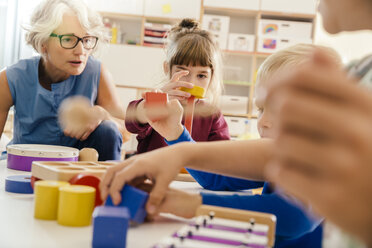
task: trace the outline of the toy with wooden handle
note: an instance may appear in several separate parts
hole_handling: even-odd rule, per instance
[[[196,216],[201,216],[205,215],[209,216],[213,219],[215,217],[229,219],[229,220],[244,221],[250,222],[254,227],[255,223],[260,224],[267,225],[268,227],[267,235],[268,239],[268,243],[269,247],[273,247],[275,242],[275,234],[276,220],[276,216],[271,214],[252,211],[242,210],[222,207],[207,205],[202,205],[197,209]]]
[[[78,161],[86,161],[97,162],[98,160],[99,155],[97,151],[93,148],[84,148],[79,151]],[[31,178],[31,187],[34,188],[34,186],[35,182],[41,180],[41,179],[32,175]]]
[[[200,98],[198,99],[204,98],[205,90],[204,88],[198,86],[194,86],[194,87],[190,89],[190,88],[181,87],[180,90],[190,93],[192,95],[188,98],[187,103],[187,105],[185,111],[185,126],[191,135],[192,133],[192,125],[194,112],[195,102],[195,98]]]
[[[94,148],[84,148],[80,150],[79,155],[79,161],[90,161],[94,162],[98,161],[99,154],[98,153]]]
[[[187,105],[185,111],[185,127],[189,132],[191,136],[192,133],[192,128],[193,118],[195,106],[195,98],[199,99],[204,98],[205,92],[204,88],[198,86],[194,86],[194,87],[190,89],[190,88],[181,87],[180,90],[187,92],[191,94],[187,101]],[[183,173],[188,173],[186,169],[182,168],[180,172]]]

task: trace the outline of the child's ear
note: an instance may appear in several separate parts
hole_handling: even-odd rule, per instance
[[[170,73],[170,70],[168,62],[164,61],[163,66],[164,73],[167,75]]]

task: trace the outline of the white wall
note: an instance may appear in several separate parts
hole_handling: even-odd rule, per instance
[[[324,29],[322,25],[321,15],[318,15],[316,31],[315,39],[315,43],[317,44],[329,46],[333,48],[340,53],[345,64],[353,60],[361,58],[366,55],[372,54],[372,31],[345,32],[335,35],[328,34]]]

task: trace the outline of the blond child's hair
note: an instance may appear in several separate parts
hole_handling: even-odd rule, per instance
[[[302,64],[310,60],[311,56],[315,49],[320,49],[325,51],[330,57],[334,58],[334,61],[341,66],[342,62],[340,55],[333,49],[329,47],[322,46],[310,44],[298,44],[281,50],[269,56],[263,63],[260,67],[257,73],[256,85],[261,83],[269,79],[272,75],[280,70],[289,68],[289,67],[293,68]]]
[[[181,22],[173,27],[168,34],[166,50],[166,61],[168,65],[169,77],[170,77],[171,70],[173,65],[200,66],[207,66],[211,68],[212,76],[208,89],[206,89],[206,100],[216,106],[222,93],[223,87],[221,53],[217,43],[216,42],[213,35],[209,32],[200,28],[200,23],[192,19],[183,19]]]

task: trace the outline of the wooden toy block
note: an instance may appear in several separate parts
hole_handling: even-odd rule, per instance
[[[72,162],[61,162],[37,161],[33,161],[32,165],[31,186],[33,187],[34,183],[39,180],[46,180],[65,181],[69,182],[72,178],[79,174],[86,175],[91,175],[96,177],[100,179],[104,174],[108,168],[116,165],[120,162],[90,162],[86,161]],[[184,175],[180,174],[176,179],[178,181],[195,181],[191,175]],[[95,187],[92,185],[88,185],[91,186]]]
[[[24,194],[31,194],[33,193],[33,189],[31,186],[31,177],[27,175],[15,175],[11,176],[8,176],[5,181],[5,190],[6,192]]]
[[[194,86],[194,87],[190,89],[191,88],[181,87],[180,90],[182,91],[190,93],[190,94],[196,98],[200,98],[198,99],[204,98],[205,94],[205,89],[199,86]]]
[[[34,176],[31,176],[31,186],[34,190],[34,186],[35,182],[40,181],[38,180],[42,180]]]
[[[85,226],[90,225],[93,211],[94,207],[95,197],[95,188],[89,186],[75,185],[70,185],[59,188],[58,212],[57,217],[58,224],[68,226]]]
[[[146,203],[148,198],[148,193],[136,188],[129,185],[125,185],[121,192],[121,196],[122,198],[121,203],[117,206],[123,207],[127,207],[129,210],[131,218],[131,220],[137,223],[142,223],[144,220],[147,214],[145,208]],[[107,199],[105,206],[115,206],[112,201],[110,195]]]
[[[162,119],[166,117],[168,113],[167,110],[168,96],[166,93],[158,92],[146,92],[145,95],[145,101],[144,106],[146,110],[147,117],[152,121],[155,122]]]
[[[206,205],[201,205],[197,210],[196,216],[211,216],[211,218],[217,217],[232,220],[241,221],[245,221],[250,223],[254,225],[256,223],[263,224],[268,226],[267,236],[268,238],[268,243],[269,247],[273,247],[275,242],[275,237],[276,217],[275,215],[264,213],[252,211],[243,210],[228,208],[214,206]]]
[[[78,174],[91,175],[101,178],[109,167],[116,166],[119,162],[90,162],[86,161],[72,162],[57,162],[43,161],[39,162],[35,161],[32,164],[32,176],[39,179],[44,180],[68,181],[72,178]]]
[[[90,186],[94,188],[95,188],[96,192],[95,202],[95,206],[98,206],[103,204],[103,202],[101,199],[99,186],[100,182],[100,180],[98,177],[91,175],[78,174],[69,180],[70,184],[75,185],[81,185]]]
[[[129,225],[130,216],[128,208],[122,207],[98,206],[100,207],[96,207],[93,213],[93,233],[92,248],[104,248],[108,247],[117,248],[126,248],[126,240],[127,232]]]
[[[154,107],[163,106],[165,107],[168,101],[168,96],[166,93],[158,92],[146,92],[145,95],[145,107]]]
[[[79,153],[79,161],[89,161],[94,162],[98,161],[99,154],[98,153],[94,148],[83,148]]]
[[[222,248],[241,247],[268,248],[274,246],[274,239],[276,219],[274,215],[263,213],[220,207],[202,205],[197,211],[197,216],[180,229],[175,232],[172,236],[164,239],[151,248],[175,248],[179,247],[196,248],[205,248],[209,247]]]
[[[59,188],[70,185],[66,182],[54,181],[50,181],[46,180],[44,181],[39,181],[35,183],[35,189],[34,212],[34,217],[38,219],[49,220],[56,220],[58,211],[59,192]]]

